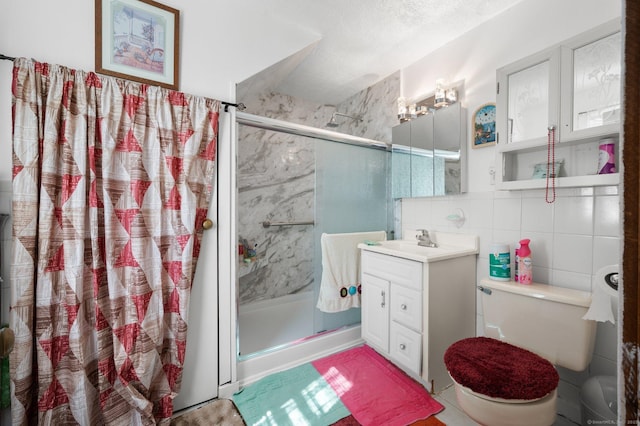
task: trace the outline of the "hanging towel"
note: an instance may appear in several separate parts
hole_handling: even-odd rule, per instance
[[[366,241],[381,241],[386,239],[386,231],[367,232],[332,234],[323,233],[321,237],[322,265],[322,276],[317,308],[324,312],[331,313],[343,311],[360,306],[360,252],[357,245]]]

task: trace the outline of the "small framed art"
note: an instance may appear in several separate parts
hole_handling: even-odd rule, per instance
[[[96,72],[177,90],[179,82],[179,11],[151,0],[95,0],[95,64]]]
[[[496,108],[494,103],[487,103],[478,108],[473,115],[473,121],[472,125],[474,129],[474,134],[472,147],[475,148],[490,146],[496,144]]]

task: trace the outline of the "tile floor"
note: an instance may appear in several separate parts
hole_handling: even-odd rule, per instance
[[[456,400],[455,391],[452,385],[434,396],[437,401],[444,405],[445,409],[435,416],[448,426],[478,426],[478,424],[470,418],[460,409]],[[577,426],[577,424],[565,418],[558,416],[553,426]]]
[[[477,423],[471,419],[460,409],[456,400],[455,391],[452,385],[450,386],[433,397],[445,407],[443,411],[436,415],[436,417],[448,426],[477,426]]]

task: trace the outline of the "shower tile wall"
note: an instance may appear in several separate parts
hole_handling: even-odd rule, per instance
[[[241,304],[253,301],[268,299],[311,289],[313,278],[313,226],[292,226],[263,228],[262,222],[304,221],[313,220],[314,204],[314,160],[312,140],[248,127],[241,125],[239,133],[238,162],[238,234],[252,246],[256,244],[257,260],[249,264],[241,263],[239,270],[240,281],[239,300]]]
[[[240,304],[280,297],[289,294],[312,290],[314,266],[313,226],[272,227],[265,230],[262,221],[305,221],[314,219],[315,155],[316,140],[239,125],[238,137],[237,179],[238,191],[238,234],[251,245],[257,244],[257,260],[248,264],[239,259],[239,300]],[[317,104],[278,93],[250,93],[237,100],[246,104],[248,113],[324,129],[334,111],[363,118],[359,122],[338,118],[340,126],[331,130],[391,143],[391,127],[398,123],[394,114],[395,103],[400,92],[400,75],[398,71],[382,81],[334,106]],[[241,84],[251,87],[251,79]]]

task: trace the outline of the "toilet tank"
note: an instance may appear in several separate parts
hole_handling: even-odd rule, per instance
[[[480,285],[485,336],[495,338],[527,349],[543,357],[552,363],[576,371],[585,371],[591,360],[595,339],[596,322],[582,319],[591,304],[591,293],[587,292],[536,283],[527,285],[510,282],[501,282],[484,279]]]

